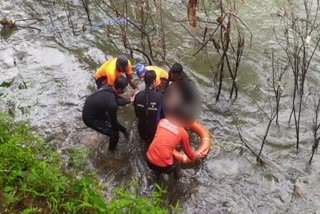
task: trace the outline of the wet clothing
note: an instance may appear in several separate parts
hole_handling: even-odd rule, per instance
[[[161,68],[157,66],[146,66],[146,70],[154,70],[156,74],[156,82],[155,86],[157,87],[160,86],[160,85],[168,80],[169,76],[168,72]]]
[[[111,85],[105,85],[99,89],[88,97],[84,105],[82,115],[83,120],[86,125],[102,134],[106,135],[110,137],[109,149],[111,150],[115,149],[117,143],[119,138],[119,131],[126,133],[126,128],[119,123],[117,119],[117,110],[119,105],[124,105],[130,103],[129,99],[122,98],[118,96],[118,95],[114,89]]]
[[[156,130],[158,122],[163,116],[162,113],[162,106],[161,108],[162,102],[162,94],[159,92],[151,88],[146,88],[146,89],[137,93],[135,97],[134,104],[135,113],[138,119],[138,130],[141,137],[144,140],[149,144],[150,144],[154,137]]]
[[[174,165],[169,165],[165,167],[160,167],[154,164],[147,160],[147,164],[150,169],[153,170],[159,174],[163,173],[165,174],[169,174],[174,173],[177,169],[178,168]]]
[[[96,84],[99,89],[102,85],[107,84],[113,85],[116,78],[118,76],[122,74],[122,72],[117,70],[116,68],[116,64],[117,58],[112,58],[104,63],[97,71],[95,75]],[[128,59],[128,64],[126,73],[128,74],[132,74],[131,63]]]
[[[185,129],[177,126],[169,121],[169,120],[165,118],[160,120],[158,124],[155,136],[147,152],[147,158],[149,162],[157,166],[161,167],[165,167],[173,165],[173,152],[176,147],[181,143],[183,150],[189,159],[193,160],[197,160],[197,156],[190,146],[189,141],[189,137]]]

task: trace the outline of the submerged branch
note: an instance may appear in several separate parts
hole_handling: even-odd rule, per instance
[[[240,128],[237,123],[235,119],[234,115],[232,115],[233,120],[238,132],[239,136],[239,137],[241,141],[250,152],[255,156],[257,161],[261,166],[265,164],[263,160],[261,159],[260,155],[257,155],[246,142],[242,136]]]

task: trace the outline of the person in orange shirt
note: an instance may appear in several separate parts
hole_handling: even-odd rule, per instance
[[[176,147],[181,143],[182,148],[185,153],[191,160],[195,161],[203,157],[203,154],[198,154],[191,149],[189,142],[189,137],[185,129],[177,122],[173,122],[166,118],[160,120],[158,124],[154,139],[150,145],[147,154],[147,164],[151,170],[153,170],[156,174],[158,176],[163,173],[165,174],[169,174],[173,173],[176,178],[180,177],[179,176],[180,172],[174,164],[174,159],[173,152]]]
[[[144,80],[144,76],[146,71],[149,70],[154,70],[156,74],[156,80],[155,87],[157,91],[159,91],[163,92],[164,87],[169,77],[169,76],[168,72],[161,68],[157,66],[146,66],[140,63],[136,65],[135,70],[136,68],[136,73],[138,76],[140,80]]]
[[[132,75],[131,62],[129,61],[125,55],[121,55],[116,58],[113,58],[105,62],[97,71],[95,75],[96,84],[98,89],[99,89],[102,85],[107,84],[113,85],[116,78],[116,77],[125,73],[127,79],[130,85],[133,89],[138,89],[137,85],[133,79]]]

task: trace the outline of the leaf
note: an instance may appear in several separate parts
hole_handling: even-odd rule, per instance
[[[300,188],[296,185],[295,184],[293,190],[293,194],[296,198],[300,198],[301,197],[301,193]]]
[[[281,81],[277,81],[278,86],[280,87],[281,91],[284,91],[284,87]]]
[[[135,21],[137,18],[135,10],[134,5],[131,5],[131,12],[132,16],[134,19]]]

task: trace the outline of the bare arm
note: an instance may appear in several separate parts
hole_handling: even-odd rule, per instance
[[[132,74],[127,74],[126,72],[126,77],[130,85],[133,89],[138,89],[137,85],[133,79]]]
[[[197,160],[198,156],[197,158],[198,155],[194,152],[190,146],[189,139],[189,137],[186,131],[182,128],[180,131],[180,133],[182,136],[181,142],[182,148],[185,153],[188,157],[189,158],[193,161]]]

